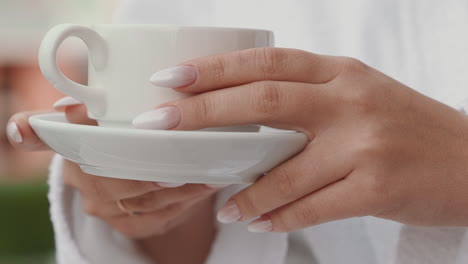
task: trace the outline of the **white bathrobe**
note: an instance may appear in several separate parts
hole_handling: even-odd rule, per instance
[[[123,0],[114,18],[117,23],[152,23],[264,28],[275,31],[277,46],[303,49],[311,52],[355,57],[427,95],[452,106],[468,98],[468,1],[462,0],[238,0]],[[333,222],[309,228],[290,234],[254,234],[247,232],[244,224],[218,225],[219,230],[207,263],[212,264],[284,264],[316,263],[325,264],[373,264],[394,263],[457,264],[468,263],[468,233],[466,228],[459,227],[443,228],[427,228],[410,226],[370,217],[364,217]],[[63,185],[61,171],[62,158],[57,155],[51,166],[49,198],[51,202],[51,213],[55,231],[58,262],[62,264],[87,263],[149,263],[135,249],[130,241],[114,231],[105,223],[84,213],[78,193]],[[218,207],[240,187],[234,186],[222,191],[218,197]]]

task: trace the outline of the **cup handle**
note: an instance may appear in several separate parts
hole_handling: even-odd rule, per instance
[[[58,49],[65,39],[72,37],[77,37],[84,41],[88,48],[90,55],[89,67],[94,67],[96,71],[104,68],[107,62],[108,51],[106,42],[98,33],[91,29],[86,27],[72,24],[61,24],[52,28],[45,36],[41,44],[39,51],[39,63],[41,71],[47,80],[57,89],[83,102],[87,105],[89,111],[95,115],[99,115],[103,114],[104,108],[104,94],[102,90],[95,87],[93,88],[74,82],[65,76],[58,67],[56,58]]]

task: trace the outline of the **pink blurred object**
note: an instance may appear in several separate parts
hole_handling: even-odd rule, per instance
[[[27,153],[14,150],[10,147],[6,138],[6,123],[12,114],[22,111],[52,110],[52,103],[63,96],[50,86],[40,72],[37,61],[37,51],[43,36],[49,28],[58,23],[69,22],[86,24],[95,23],[104,23],[110,20],[116,1],[110,0],[88,1],[62,0],[16,0],[14,1],[0,1],[0,181],[23,178],[46,172],[52,152]],[[85,80],[87,54],[83,44],[76,40],[67,40],[59,53],[58,57],[62,71],[76,81]]]

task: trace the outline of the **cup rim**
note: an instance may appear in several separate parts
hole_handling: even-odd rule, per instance
[[[265,32],[271,34],[275,34],[272,30],[256,28],[232,27],[208,26],[198,26],[170,24],[160,24],[140,23],[142,24],[136,23],[115,23],[117,24],[109,23],[98,23],[89,25],[91,28],[96,27],[103,27],[128,28],[132,27],[153,28],[162,28],[183,29],[187,29],[210,30],[223,30],[230,31],[261,32]]]

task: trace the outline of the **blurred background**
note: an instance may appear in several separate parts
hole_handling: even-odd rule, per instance
[[[48,213],[47,190],[46,180],[48,163],[52,155],[52,152],[30,153],[18,152],[9,146],[5,128],[10,115],[20,111],[50,111],[53,103],[63,96],[49,84],[41,74],[37,63],[37,52],[42,38],[49,28],[56,24],[65,23],[89,24],[96,23],[108,23],[118,0],[0,0],[0,264],[33,263],[54,263],[53,235]],[[86,51],[83,43],[76,40],[67,40],[61,48],[58,58],[62,71],[73,80],[84,83],[86,79]]]

